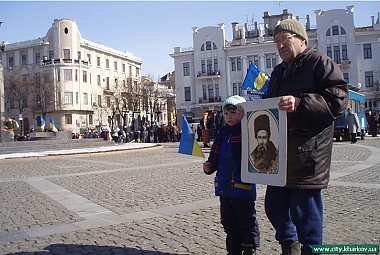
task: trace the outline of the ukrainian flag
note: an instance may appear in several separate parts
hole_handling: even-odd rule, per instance
[[[248,94],[254,94],[259,95],[262,99],[262,95],[267,91],[270,79],[270,76],[264,72],[258,69],[256,65],[252,63],[249,68],[246,76],[243,83],[242,88],[242,89],[247,90]]]
[[[50,129],[54,132],[58,132],[58,131],[52,118],[49,118],[50,122]]]
[[[184,154],[201,157],[205,158],[205,156],[198,143],[197,142],[193,133],[191,130],[186,118],[184,115],[182,115],[183,119],[183,124],[181,136],[180,138],[179,153]]]
[[[41,130],[41,132],[44,132],[45,130],[45,125],[46,123],[42,115],[40,115]]]

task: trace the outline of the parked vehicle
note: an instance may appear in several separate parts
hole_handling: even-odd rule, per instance
[[[363,141],[368,128],[368,123],[364,111],[365,95],[351,89],[349,91],[349,100],[348,105],[358,116],[360,127],[358,130],[357,136],[359,136]],[[350,136],[347,127],[346,123],[346,119],[347,111],[341,118],[335,121],[334,126],[334,138],[338,141],[342,140],[345,141],[350,141]]]

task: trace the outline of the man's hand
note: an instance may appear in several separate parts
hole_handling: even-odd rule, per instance
[[[285,96],[281,97],[280,101],[278,105],[280,110],[283,110],[287,112],[295,112],[297,105],[297,98],[294,97],[289,95],[290,96]]]
[[[207,173],[211,172],[211,163],[209,162],[204,162],[203,165],[203,169],[205,173]]]

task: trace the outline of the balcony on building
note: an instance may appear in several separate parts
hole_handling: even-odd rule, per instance
[[[351,63],[352,62],[348,59],[344,59],[339,61],[341,62],[339,63],[338,64],[342,67],[349,67]]]
[[[206,72],[198,71],[197,78],[200,79],[215,78],[219,78],[221,77],[220,72],[220,70],[216,70],[214,71],[210,71]]]
[[[217,103],[221,102],[221,97],[219,96],[215,97],[206,98],[202,97],[199,97],[199,104]]]

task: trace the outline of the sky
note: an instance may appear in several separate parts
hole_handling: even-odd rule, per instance
[[[281,14],[285,8],[295,16],[299,16],[304,24],[304,18],[309,15],[312,29],[316,27],[314,10],[320,9],[325,11],[333,9],[344,9],[350,5],[354,5],[354,22],[356,27],[372,26],[371,16],[375,16],[375,22],[380,11],[380,1],[273,1],[150,1],[8,1],[0,1],[0,19],[3,23],[0,28],[0,41],[12,43],[25,41],[44,37],[55,19],[69,18],[76,21],[83,38],[95,42],[117,49],[130,52],[142,59],[142,74],[150,77],[157,81],[162,76],[174,70],[174,60],[168,55],[174,52],[174,47],[192,48],[192,27],[216,26],[220,23],[225,23],[227,41],[232,41],[232,22],[238,22],[240,26],[246,23],[250,24],[256,21],[262,24],[264,11],[269,11],[272,15]]]

